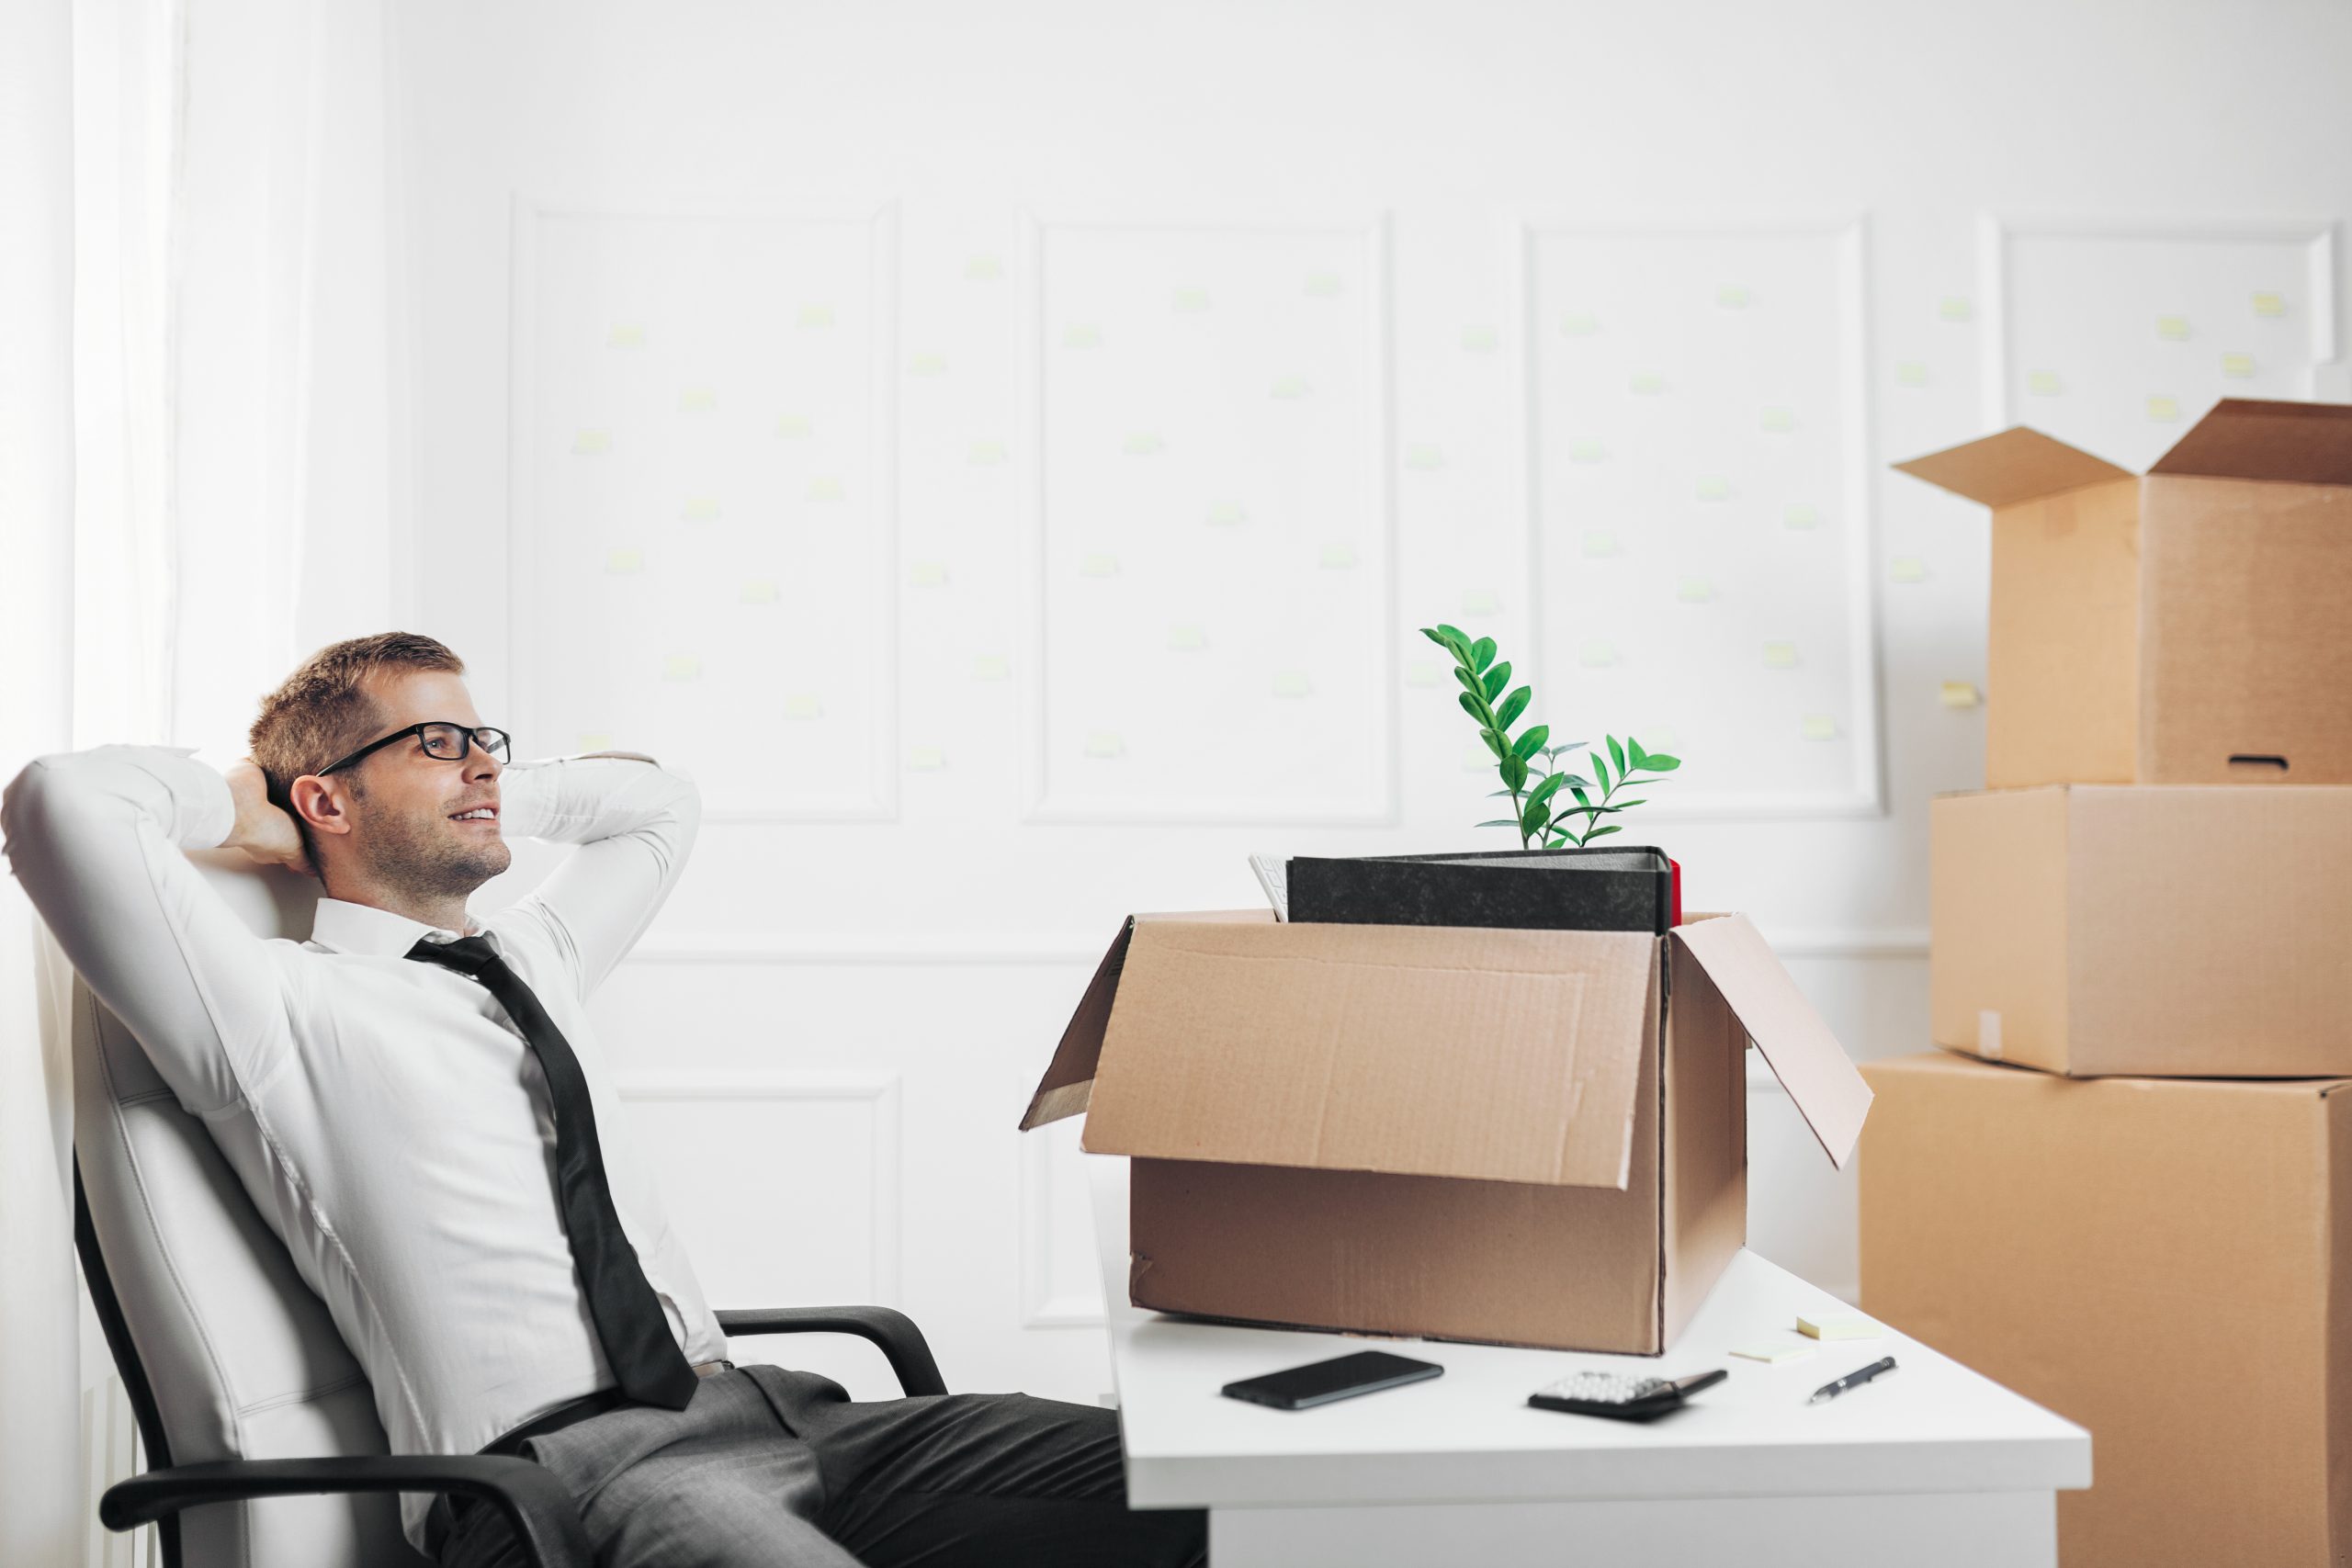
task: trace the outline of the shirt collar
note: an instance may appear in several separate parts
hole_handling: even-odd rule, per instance
[[[371,956],[404,956],[420,939],[452,940],[466,933],[434,927],[380,908],[323,897],[317,903],[311,942],[334,950]],[[477,921],[477,933],[489,938],[494,951],[503,952],[496,935]]]

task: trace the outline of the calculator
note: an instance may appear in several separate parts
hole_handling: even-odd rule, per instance
[[[1550,1384],[1530,1395],[1528,1404],[1537,1408],[1634,1421],[1649,1421],[1682,1405],[1690,1394],[1724,1381],[1729,1373],[1723,1368],[1673,1379],[1601,1371],[1581,1371]]]

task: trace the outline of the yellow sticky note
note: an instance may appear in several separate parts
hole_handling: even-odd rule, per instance
[[[1583,438],[1573,441],[1568,449],[1569,461],[1579,464],[1594,464],[1605,461],[1609,454],[1605,444],[1595,438]]]
[[[1827,1310],[1797,1316],[1796,1331],[1817,1341],[1876,1338],[1883,1335],[1883,1329],[1876,1321],[1859,1312],[1848,1310]]]
[[[1583,643],[1578,649],[1578,662],[1581,667],[1590,669],[1602,669],[1614,667],[1619,661],[1616,646],[1607,641],[1594,640]]]
[[[1220,501],[1211,502],[1207,509],[1205,520],[1210,525],[1222,527],[1240,525],[1248,520],[1248,513],[1241,502],[1235,501]]]
[[[1562,316],[1559,331],[1563,336],[1573,338],[1584,338],[1597,335],[1600,329],[1599,319],[1592,312],[1574,311]]]
[[[793,720],[811,720],[820,717],[823,710],[819,697],[816,694],[797,693],[786,695],[782,706],[783,717]]]
[[[1792,641],[1774,640],[1763,643],[1763,664],[1768,668],[1783,669],[1795,667],[1798,661],[1797,647]]]
[[[1472,325],[1463,328],[1460,337],[1461,346],[1464,352],[1482,354],[1494,352],[1499,341],[1494,327],[1484,325]]]
[[[1443,468],[1444,456],[1442,448],[1434,444],[1418,443],[1408,446],[1403,456],[1403,466],[1409,469],[1427,471]]]
[[[821,477],[811,479],[806,496],[811,502],[827,503],[838,502],[845,499],[845,490],[842,481],[836,478]]]
[[[911,770],[928,772],[941,771],[946,766],[944,749],[935,746],[916,746],[909,748],[908,765]]]
[[[1003,443],[992,440],[983,440],[973,443],[967,457],[967,462],[972,466],[995,466],[1002,464],[1007,459],[1007,450]]]
[[[689,655],[671,655],[664,660],[663,679],[674,682],[695,680],[701,674],[701,665],[698,658]]]
[[[910,356],[907,367],[909,375],[925,378],[933,378],[944,374],[947,368],[947,363],[944,355],[934,353],[921,353]]]
[[[714,389],[705,387],[683,389],[678,398],[678,409],[682,412],[701,414],[715,412],[718,406],[718,398]]]
[[[740,602],[746,604],[776,604],[780,595],[777,582],[770,580],[753,580],[742,583],[740,592]]]
[[[2283,317],[2287,312],[2287,302],[2282,293],[2270,290],[2256,291],[2251,298],[2252,312],[2258,317],[2269,318]]]
[[[963,276],[967,281],[979,282],[998,280],[1001,276],[1002,269],[1000,258],[993,254],[980,254],[968,257],[964,266]]]
[[[1969,299],[1959,296],[1945,296],[1939,299],[1937,310],[1938,318],[1948,322],[1960,323],[1971,321],[1973,314],[1973,307]]]
[[[682,502],[681,516],[684,521],[701,523],[716,521],[723,515],[723,509],[719,500],[710,497],[692,497]]]
[[[835,324],[835,314],[832,306],[822,304],[810,304],[801,307],[797,322],[803,329],[829,328]]]
[[[1889,570],[1892,581],[1902,583],[1916,583],[1925,581],[1928,575],[1926,562],[1920,558],[1903,557],[1894,558],[1890,563]]]
[[[1167,646],[1170,651],[1189,652],[1201,650],[1206,647],[1206,638],[1204,629],[1197,625],[1185,624],[1171,626],[1168,630]]]
[[[1083,748],[1085,756],[1094,759],[1113,759],[1122,756],[1125,750],[1123,738],[1115,733],[1104,732],[1093,732],[1087,737]]]
[[[1588,558],[1597,558],[1615,556],[1618,551],[1618,543],[1614,534],[1607,530],[1590,529],[1585,531],[1582,536],[1582,554]]]
[[[1698,479],[1694,487],[1694,493],[1697,500],[1707,502],[1718,502],[1728,500],[1733,492],[1729,480],[1719,476],[1704,476]]]
[[[1008,679],[1010,672],[1010,660],[1002,655],[982,654],[975,657],[973,663],[973,676],[976,680],[995,682]]]
[[[593,752],[612,749],[612,736],[606,732],[580,732],[577,737],[577,750],[583,752]]]
[[[1417,688],[1433,688],[1441,683],[1444,669],[1434,660],[1408,660],[1404,674],[1406,685]]]
[[[1080,557],[1080,575],[1090,578],[1108,578],[1117,574],[1119,568],[1118,558],[1115,555],[1105,552],[1091,552]]]
[[[1275,378],[1270,391],[1271,398],[1277,400],[1302,400],[1310,396],[1312,389],[1311,384],[1304,376],[1285,375]]]
[[[1158,456],[1165,450],[1165,442],[1157,433],[1137,432],[1127,434],[1121,448],[1124,454],[1132,457]]]
[[[1351,545],[1345,543],[1327,543],[1321,548],[1319,555],[1319,566],[1326,570],[1345,570],[1353,568],[1357,563],[1356,552]]]
[[[2048,397],[2060,396],[2064,389],[2061,378],[2053,370],[2034,370],[2028,376],[2027,389],[2031,395]]]
[[[1736,310],[1747,308],[1752,302],[1753,297],[1749,288],[1744,285],[1725,284],[1718,287],[1715,296],[1715,301],[1719,307]]]
[[[1807,1359],[1816,1353],[1818,1346],[1793,1342],[1767,1342],[1735,1348],[1728,1352],[1733,1356],[1770,1364],[1777,1364]]]
[[[2156,320],[2156,333],[2160,340],[2176,342],[2186,341],[2190,337],[2190,328],[2187,318],[2177,315],[2159,315]]]
[[[790,440],[807,439],[811,434],[812,428],[810,422],[806,416],[796,414],[785,414],[778,417],[775,424],[775,433],[777,438]]]
[[[1635,372],[1629,378],[1628,389],[1634,394],[1643,396],[1663,395],[1667,389],[1667,384],[1663,376],[1653,372]]]
[[[948,582],[949,573],[945,563],[935,560],[919,560],[910,565],[910,579],[915,585],[922,587],[936,587]]]
[[[640,570],[643,563],[642,551],[633,548],[614,548],[607,555],[605,570],[610,574],[632,574]]]
[[[1274,672],[1272,683],[1272,694],[1277,697],[1299,698],[1310,695],[1311,684],[1307,673],[1302,671],[1291,670]]]
[[[1783,408],[1771,407],[1762,411],[1759,420],[1760,427],[1764,432],[1773,434],[1783,434],[1794,432],[1797,422],[1792,412]]]
[[[1703,578],[1684,578],[1678,583],[1677,597],[1679,602],[1690,604],[1702,604],[1710,602],[1714,595],[1711,581]]]
[[[1807,503],[1791,503],[1783,508],[1782,519],[1784,526],[1792,530],[1810,530],[1819,525],[1820,516],[1816,508]]]
[[[2177,399],[2170,395],[2152,394],[2145,400],[2146,417],[2154,422],[2165,423],[2177,422],[2181,415]]]
[[[2233,352],[2222,355],[2221,367],[2223,376],[2234,378],[2250,378],[2256,372],[2256,366],[2253,355],[2245,353]]]
[[[1499,607],[1499,596],[1492,588],[1474,588],[1465,590],[1462,601],[1462,612],[1466,615],[1487,615],[1496,613]]]
[[[1462,767],[1465,773],[1488,773],[1497,766],[1497,758],[1482,744],[1465,748],[1462,753]]]
[[[619,350],[630,350],[641,348],[645,345],[646,336],[642,326],[632,324],[615,324],[609,330],[606,342],[609,348]]]
[[[1171,299],[1171,308],[1178,313],[1198,313],[1207,311],[1211,307],[1211,295],[1207,289],[1197,287],[1184,287],[1173,290]]]
[[[1927,366],[1922,362],[1912,360],[1898,361],[1895,367],[1895,378],[1899,386],[1911,389],[1922,388],[1928,384],[1928,374]]]
[[[1962,681],[1945,681],[1939,686],[1939,703],[1948,708],[1958,709],[1973,708],[1980,704],[1981,698],[1977,686],[1973,682]]]
[[[1065,329],[1062,339],[1062,346],[1069,350],[1088,350],[1099,347],[1102,342],[1101,328],[1091,324],[1075,324]]]
[[[1307,275],[1301,291],[1308,298],[1329,299],[1338,297],[1342,292],[1342,281],[1339,274],[1329,272],[1317,272]]]
[[[582,430],[575,434],[570,450],[577,456],[601,456],[611,452],[613,445],[610,435],[602,430]]]
[[[1820,715],[1806,715],[1801,720],[1800,732],[1803,739],[1812,741],[1825,741],[1838,739],[1838,728],[1834,716]]]

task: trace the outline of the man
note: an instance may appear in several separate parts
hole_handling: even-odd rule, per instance
[[[600,1564],[783,1568],[904,1564],[1185,1564],[1205,1558],[1199,1514],[1126,1510],[1114,1416],[1020,1395],[931,1397],[855,1404],[831,1380],[770,1366],[737,1367],[626,1129],[584,1004],[658,910],[683,869],[698,821],[693,784],[625,751],[510,766],[506,735],[479,723],[457,655],[432,638],[397,632],[339,643],[319,651],[263,703],[247,760],[220,775],[173,750],[116,746],[35,761],[6,788],[0,818],[14,872],[93,991],[135,1032],[185,1110],[201,1118],[364,1367],[394,1451],[516,1451],[549,1468],[579,1501]],[[325,888],[308,942],[258,941],[213,894],[180,852],[220,844],[318,876]],[[520,1562],[503,1514],[487,1506],[403,1497],[409,1540],[447,1565]],[[469,912],[468,895],[510,864],[513,834],[578,846],[534,893],[486,918]]]

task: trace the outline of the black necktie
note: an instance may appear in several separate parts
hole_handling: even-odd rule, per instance
[[[548,1086],[556,1132],[558,1195],[575,1266],[605,1354],[625,1397],[677,1410],[688,1405],[699,1380],[671,1333],[661,1304],[619,1221],[607,1184],[588,1086],[575,1054],[531,990],[481,936],[441,942],[420,940],[406,956],[442,966],[480,982],[503,1006],[538,1060]]]

